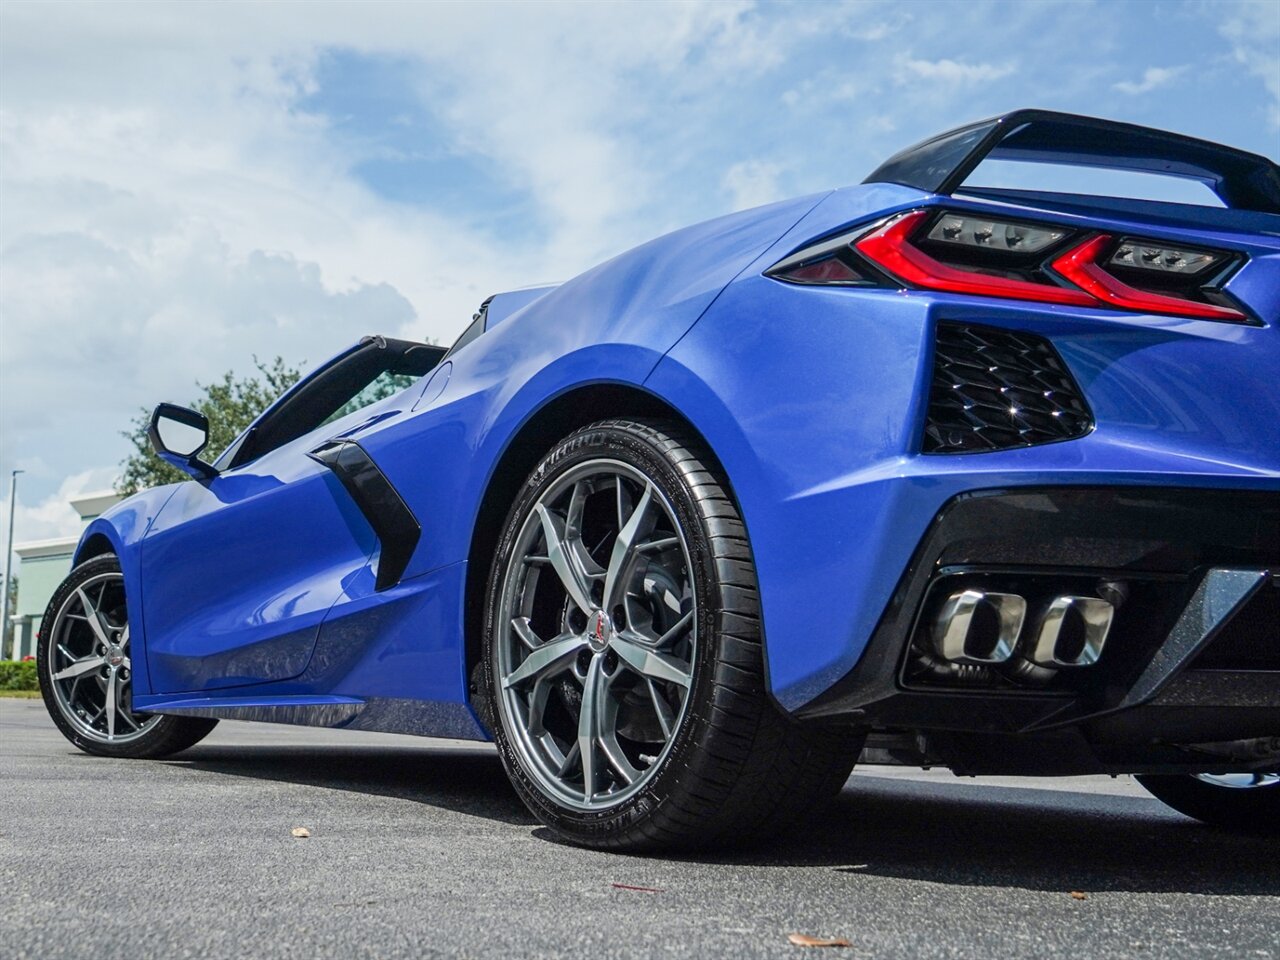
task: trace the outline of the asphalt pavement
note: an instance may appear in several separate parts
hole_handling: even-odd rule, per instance
[[[853,775],[840,797],[770,847],[695,858],[646,858],[584,851],[558,843],[524,811],[490,747],[385,735],[223,722],[204,743],[169,761],[114,761],[79,754],[53,728],[40,701],[0,699],[0,958],[71,958],[298,957],[807,957],[816,952],[789,944],[789,933],[848,939],[850,947],[815,951],[832,957],[1232,957],[1280,957],[1280,844],[1215,831],[1170,812],[1128,779],[960,780],[947,773],[868,768]]]

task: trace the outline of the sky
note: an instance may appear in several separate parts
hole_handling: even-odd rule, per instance
[[[395,3],[6,3],[0,6],[0,484],[0,524],[7,516],[9,471],[20,468],[16,540],[72,535],[79,527],[67,497],[110,486],[129,445],[121,436],[141,407],[195,399],[197,385],[276,354],[307,369],[368,332],[450,342],[487,294],[528,284],[564,278],[670,229],[757,204],[858,182],[892,152],[941,130],[1023,106],[1065,110],[1172,129],[1269,155],[1280,156],[1280,2],[883,2]]]

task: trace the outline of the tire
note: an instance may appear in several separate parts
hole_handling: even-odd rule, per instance
[[[1280,836],[1280,774],[1269,774],[1217,776],[1175,775],[1141,775],[1136,777],[1139,783],[1155,797],[1178,812],[1207,824],[1239,832]]]
[[[521,488],[498,542],[485,600],[480,704],[514,788],[537,818],[568,842],[600,849],[639,851],[700,847],[769,836],[816,799],[839,793],[860,750],[862,737],[849,730],[795,724],[767,696],[757,579],[747,534],[715,459],[703,445],[669,422],[611,420],[593,424],[565,438],[544,457]]]
[[[37,668],[43,700],[55,725],[72,744],[90,754],[122,758],[158,758],[176,753],[199,742],[216,726],[217,720],[134,713],[131,708],[131,665],[128,634],[129,619],[120,564],[114,554],[97,556],[75,567],[54,593],[42,620],[37,652]]]

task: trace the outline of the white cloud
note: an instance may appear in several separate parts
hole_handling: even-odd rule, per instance
[[[1133,95],[1145,94],[1168,84],[1188,69],[1183,65],[1172,67],[1150,67],[1145,70],[1140,81],[1122,81],[1114,84],[1114,89],[1122,93]]]
[[[778,177],[783,168],[779,163],[757,160],[749,160],[733,164],[725,173],[721,184],[732,196],[732,210],[740,210],[765,204],[783,198],[778,183]]]
[[[657,76],[686,100],[718,76],[748,77],[777,63],[789,43],[786,21],[762,22],[747,3],[634,5],[624,18],[600,6],[315,5],[304,18],[285,5],[7,4],[0,11],[0,185],[4,212],[0,222],[0,473],[20,458],[42,457],[49,472],[25,479],[46,494],[59,477],[87,463],[110,463],[128,450],[118,433],[141,405],[190,398],[195,382],[248,367],[250,353],[313,363],[369,331],[451,339],[487,293],[574,273],[661,230],[672,214],[651,202],[662,187],[626,129],[651,109],[638,94]],[[351,172],[359,159],[322,117],[299,110],[301,98],[317,89],[320,56],[334,49],[405,61],[425,108],[444,123],[450,149],[483,158],[531,202],[539,223],[519,242],[469,218],[382,199]],[[23,512],[18,536],[34,536],[35,515]]]
[[[0,478],[16,463],[33,464],[24,489],[34,502],[54,495],[61,477],[118,460],[129,448],[118,435],[142,404],[190,397],[195,382],[247,367],[251,353],[313,362],[368,331],[451,339],[484,296],[497,290],[571,275],[662,230],[780,195],[780,182],[801,192],[855,181],[893,150],[964,120],[1031,103],[1088,112],[1126,42],[1139,51],[1176,30],[1202,31],[1265,83],[1274,112],[1280,100],[1274,16],[1265,4],[1234,8],[1220,26],[1210,13],[1152,23],[1120,5],[920,5],[904,15],[901,4],[863,0],[805,8],[742,2],[308,5],[304,17],[290,4],[8,3],[0,9]],[[335,55],[402,65],[405,96],[384,118],[389,129],[428,115],[439,152],[483,170],[519,207],[519,236],[469,206],[389,201],[355,173],[371,152],[305,102],[327,82],[323,67]],[[1178,129],[1185,103],[1126,99],[1143,121]],[[1212,77],[1198,93],[1218,104],[1216,84],[1240,83]],[[1053,71],[1014,70],[1054,58]],[[1218,111],[1203,123],[1227,123],[1230,112]],[[1106,67],[1094,40],[1107,36]]]
[[[1015,68],[1011,63],[983,63],[969,64],[950,59],[929,60],[912,58],[906,54],[895,58],[895,79],[900,84],[924,81],[941,86],[977,86],[990,83],[1013,73]]]
[[[1231,43],[1233,57],[1247,72],[1260,79],[1269,96],[1268,119],[1272,128],[1280,128],[1280,13],[1274,0],[1243,0],[1232,7],[1232,14],[1221,21],[1220,32]]]

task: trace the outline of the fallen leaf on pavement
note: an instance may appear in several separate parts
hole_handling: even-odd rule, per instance
[[[851,943],[847,939],[839,938],[818,938],[798,933],[793,933],[788,936],[788,941],[794,945],[805,947],[850,947]]]
[[[640,892],[653,893],[659,893],[663,892],[661,889],[655,888],[618,883],[611,883],[611,886],[616,889]]]
[[[311,835],[310,831],[305,827],[296,827],[291,830],[291,835],[296,838],[309,838]]]
[[[1072,891],[1070,894],[1071,897],[1076,900],[1085,900],[1088,898],[1086,893],[1078,891]]]

